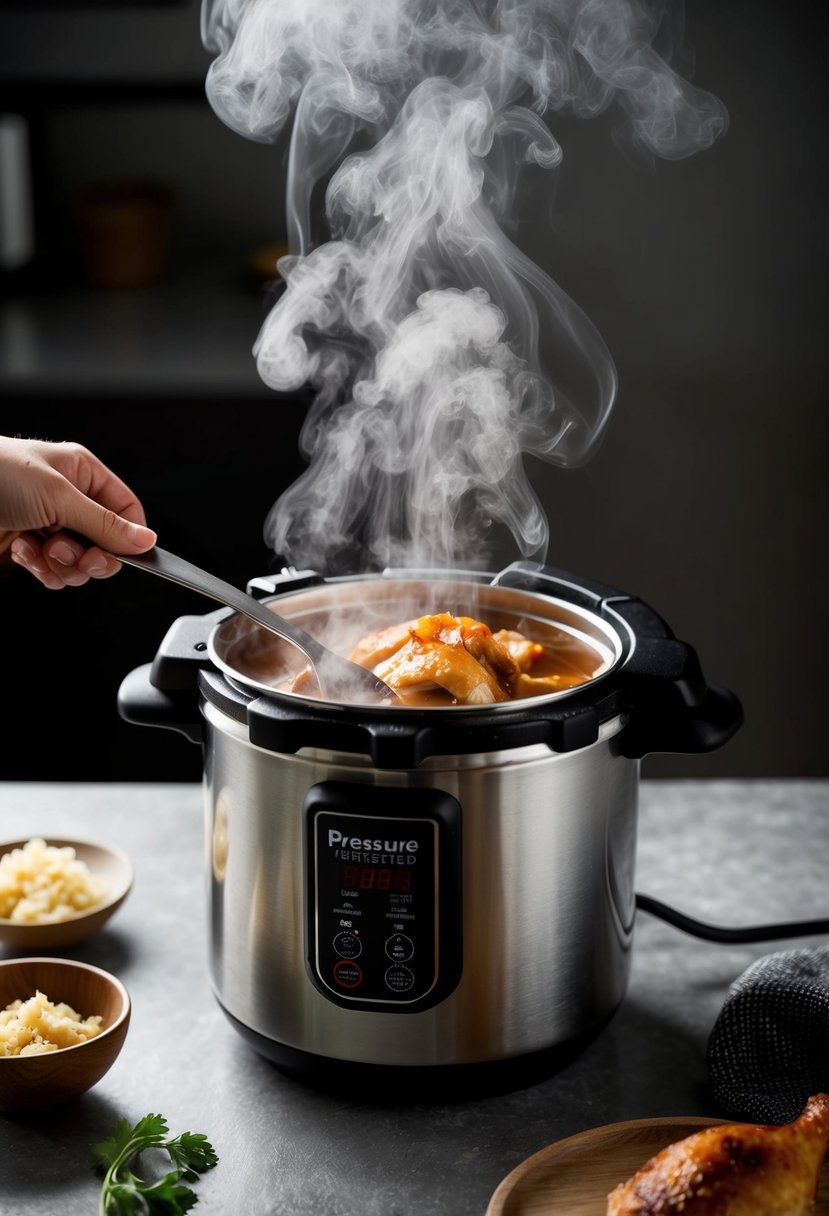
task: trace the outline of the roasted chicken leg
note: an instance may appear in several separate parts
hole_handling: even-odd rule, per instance
[[[829,1144],[829,1094],[819,1094],[810,1098],[802,1114],[794,1122],[780,1126],[727,1124],[704,1129],[662,1150],[608,1196],[607,1216],[810,1216],[815,1215],[814,1200],[823,1159]]]

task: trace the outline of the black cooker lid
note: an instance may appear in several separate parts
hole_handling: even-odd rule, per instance
[[[518,561],[494,577],[494,582],[566,601],[594,613],[612,627],[622,641],[622,658],[609,674],[559,700],[540,704],[520,700],[510,712],[466,712],[338,706],[249,693],[214,668],[207,655],[207,640],[216,624],[230,615],[225,609],[198,617],[182,617],[171,626],[152,664],[136,670],[125,679],[119,694],[119,711],[126,720],[177,729],[195,741],[201,737],[200,697],[248,728],[251,743],[268,750],[289,754],[306,747],[368,755],[377,769],[411,769],[430,756],[493,752],[541,743],[562,754],[596,743],[601,724],[621,716],[624,726],[616,742],[621,753],[632,758],[655,752],[707,752],[721,746],[736,732],[743,718],[740,703],[731,691],[706,685],[695,650],[675,638],[664,620],[640,599],[565,571]],[[252,580],[247,590],[262,597],[324,580],[308,571]]]

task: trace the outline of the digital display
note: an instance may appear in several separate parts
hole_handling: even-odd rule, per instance
[[[375,891],[398,893],[410,893],[412,889],[412,872],[410,868],[344,863],[339,868],[340,887],[344,890]]]
[[[423,786],[413,789],[325,781],[311,787],[303,799],[305,871],[305,954],[312,983],[325,999],[341,1007],[403,1013],[433,1006],[457,986],[462,971],[463,947],[460,899],[442,897],[445,891],[459,891],[462,878],[461,851],[461,807],[449,794]]]

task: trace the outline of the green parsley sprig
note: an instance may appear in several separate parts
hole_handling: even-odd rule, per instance
[[[98,1175],[103,1177],[99,1207],[99,1216],[178,1216],[189,1211],[198,1201],[196,1193],[183,1182],[196,1182],[199,1176],[216,1165],[219,1159],[205,1135],[186,1132],[171,1138],[166,1120],[160,1114],[148,1114],[132,1128],[126,1119],[119,1120],[110,1136],[92,1147],[93,1168]],[[158,1149],[167,1153],[175,1168],[156,1181],[146,1183],[132,1171],[139,1155],[147,1149]]]

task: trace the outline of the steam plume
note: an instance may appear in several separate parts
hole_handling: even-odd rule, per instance
[[[283,558],[331,573],[393,565],[487,566],[486,532],[492,521],[509,530],[522,556],[545,558],[549,528],[522,466],[525,452],[562,466],[585,462],[602,436],[617,391],[614,362],[592,323],[547,274],[525,256],[509,236],[522,165],[556,169],[563,153],[544,117],[556,112],[589,118],[617,105],[632,143],[649,154],[680,159],[710,145],[728,125],[723,105],[682,78],[656,48],[667,27],[661,5],[622,0],[205,0],[202,16],[204,44],[216,54],[206,82],[209,101],[225,123],[249,138],[273,141],[293,117],[288,161],[287,211],[291,256],[279,260],[285,287],[253,346],[260,375],[274,390],[290,391],[310,383],[317,392],[300,440],[310,467],[275,503],[265,524],[266,539]],[[312,244],[313,188],[326,181],[327,242]]]

